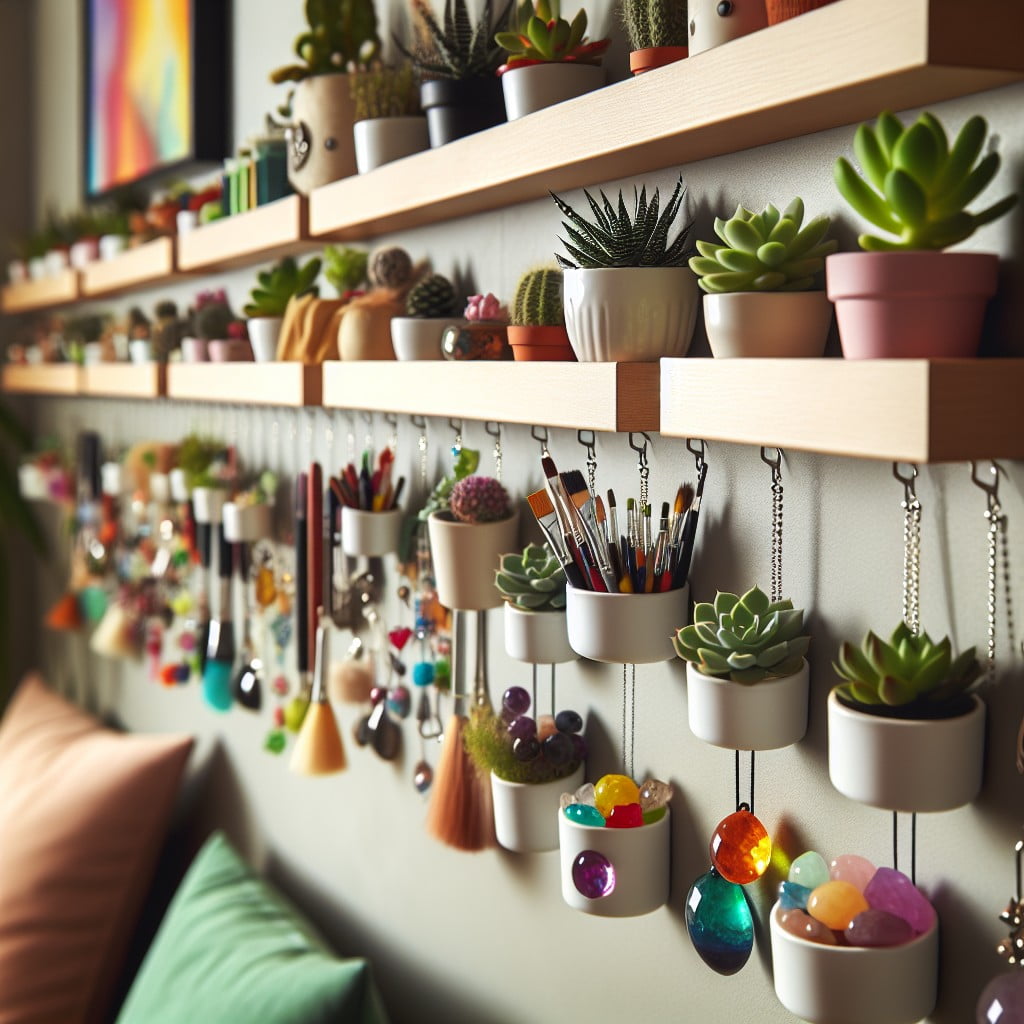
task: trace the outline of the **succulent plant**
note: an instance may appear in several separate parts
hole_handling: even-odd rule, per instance
[[[482,476],[468,476],[456,483],[452,488],[449,503],[450,511],[456,520],[463,523],[472,524],[494,522],[507,518],[511,510],[511,501],[508,493],[502,484],[496,479]]]
[[[367,276],[368,256],[367,251],[344,245],[338,246],[328,244],[325,247],[323,256],[325,280],[338,292],[339,296],[343,296],[359,288],[366,282]]]
[[[315,75],[345,71],[352,67],[365,66],[375,58],[380,49],[380,41],[377,31],[377,20],[373,0],[306,0],[305,12],[309,30],[298,36],[294,44],[294,51],[302,63],[284,66],[273,71],[270,76],[272,83],[297,82]]]
[[[622,0],[622,19],[628,35],[631,50],[665,46],[687,46],[689,41],[688,24],[688,12],[686,0]]]
[[[409,292],[406,302],[406,312],[410,317],[439,318],[457,315],[458,308],[453,286],[447,278],[438,274],[429,274],[419,281]]]
[[[373,67],[349,76],[350,89],[354,105],[354,121],[390,117],[413,116],[421,113],[419,98],[419,80],[414,68],[407,62],[395,67]]]
[[[406,250],[397,246],[386,246],[374,250],[369,258],[368,276],[370,283],[375,287],[400,288],[407,284],[412,276],[413,270],[412,260]]]
[[[495,585],[507,602],[521,609],[536,611],[560,610],[566,607],[566,576],[561,564],[546,545],[531,544],[521,552],[501,555],[500,566],[495,575]]]
[[[637,193],[634,186],[634,211],[632,215],[627,210],[620,189],[617,208],[600,192],[602,203],[598,204],[586,189],[584,193],[593,214],[593,221],[588,221],[554,193],[550,193],[558,208],[567,219],[562,225],[570,241],[560,239],[573,260],[556,255],[559,265],[565,269],[590,268],[684,266],[691,254],[687,244],[693,221],[685,225],[670,244],[668,235],[682,206],[686,191],[680,175],[670,199],[661,212],[658,188],[648,204],[645,186]]]
[[[927,633],[915,634],[901,621],[887,643],[869,630],[860,647],[847,642],[841,645],[834,668],[843,681],[836,688],[837,695],[846,703],[866,712],[906,718],[946,717],[960,713],[966,695],[983,678],[983,669],[972,647],[954,658],[950,639],[946,637],[936,645]]]
[[[450,499],[453,488],[457,482],[468,477],[475,472],[479,464],[479,450],[463,447],[454,455],[454,462],[451,474],[442,478],[435,486],[418,516],[420,521],[426,521],[433,512],[446,511],[450,509]]]
[[[773,603],[759,588],[754,587],[741,596],[719,591],[713,604],[703,602],[695,605],[693,624],[680,629],[673,641],[677,655],[692,664],[704,675],[730,678],[733,682],[749,684],[798,672],[809,645],[809,637],[803,634],[803,611],[794,607],[789,599]]]
[[[471,22],[465,0],[445,0],[443,25],[438,23],[426,0],[413,0],[412,5],[424,28],[428,41],[424,46],[408,49],[395,37],[396,46],[414,65],[421,73],[429,77],[460,80],[493,75],[501,63],[503,50],[494,40],[494,36],[506,23],[512,0],[508,0],[496,20],[492,20],[492,0],[484,0],[480,18],[475,25]]]
[[[599,64],[610,43],[610,39],[589,42],[586,38],[587,14],[581,7],[571,23],[560,17],[560,0],[522,0],[516,11],[514,30],[496,33],[495,40],[509,55],[504,68],[512,68],[532,63],[549,62],[572,62],[586,64]]]
[[[882,112],[874,127],[866,123],[859,126],[854,137],[854,150],[862,170],[863,177],[841,156],[835,164],[834,175],[838,190],[855,211],[875,226],[898,237],[895,241],[869,234],[859,235],[858,244],[867,251],[942,250],[964,240],[979,227],[1001,217],[1015,205],[1018,196],[1010,195],[975,215],[965,209],[993,179],[1000,167],[1000,155],[991,151],[979,161],[987,131],[987,123],[980,115],[969,118],[951,146],[939,120],[926,111],[908,128],[890,112]]]
[[[556,268],[540,268],[525,272],[518,282],[511,310],[511,323],[518,326],[560,326],[564,324],[563,287],[563,272]]]
[[[282,317],[291,298],[309,293],[319,295],[315,281],[321,270],[322,262],[320,258],[314,257],[300,267],[291,256],[284,258],[269,270],[261,271],[257,276],[257,284],[250,294],[250,302],[243,307],[243,313],[249,318],[270,317]]]
[[[761,213],[755,214],[739,205],[730,220],[715,219],[715,232],[723,244],[697,241],[696,246],[700,255],[690,259],[689,266],[698,276],[698,284],[706,293],[761,291],[803,291],[813,289],[815,275],[824,269],[824,258],[838,248],[837,241],[824,239],[832,221],[822,214],[803,226],[804,206],[801,198],[796,198],[781,212],[769,203]]]

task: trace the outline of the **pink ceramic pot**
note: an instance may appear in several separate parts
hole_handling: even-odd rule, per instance
[[[245,339],[222,339],[208,341],[209,358],[211,362],[253,362],[253,353],[249,341]]]
[[[834,302],[843,354],[847,358],[967,358],[977,355],[986,303],[996,292],[999,257],[990,253],[899,252],[895,253],[842,253],[829,256],[826,261],[828,298]]]

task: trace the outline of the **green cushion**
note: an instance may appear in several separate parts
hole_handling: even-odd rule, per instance
[[[211,836],[192,864],[170,906],[118,1018],[118,1024],[231,1024],[250,1021],[265,1024],[309,1024],[347,1022],[374,1024],[387,1020],[365,959],[337,960],[296,911],[251,872],[221,833]]]

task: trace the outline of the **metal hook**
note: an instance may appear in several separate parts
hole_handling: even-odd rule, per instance
[[[577,429],[577,437],[578,443],[589,451],[593,451],[596,444],[596,434],[593,430],[583,429]],[[589,440],[584,439],[584,434],[589,434]]]
[[[647,448],[651,443],[651,439],[647,433],[642,431],[637,432],[629,431],[628,441],[630,448],[639,454],[642,458],[646,458]],[[634,441],[634,433],[638,433],[645,439],[643,446],[637,445]]]
[[[773,446],[766,446],[762,445],[760,449],[760,459],[774,471],[780,471],[783,459],[783,450],[778,447],[774,447],[776,455],[774,460],[768,457],[767,452]]]
[[[413,426],[420,430],[426,430],[426,420],[425,416],[417,414],[411,414],[410,419]]]
[[[463,420],[452,417],[448,417],[448,424],[455,434],[461,436],[463,429]]]
[[[368,426],[373,427],[373,415],[372,411],[368,410],[362,410],[361,415],[364,421]]]
[[[392,429],[397,430],[398,422],[397,414],[389,412],[390,413],[384,413],[384,420]]]
[[[501,424],[496,421],[485,421],[485,432],[490,436],[497,438],[501,438]],[[492,424],[494,429],[491,430]]]
[[[999,481],[1001,470],[998,464],[994,461],[990,461],[990,473],[992,477],[992,483],[987,483],[978,476],[978,462],[972,459],[970,463],[971,469],[971,479],[973,483],[981,489],[992,499],[996,499],[998,495]]]
[[[900,472],[900,462],[896,460],[893,464],[893,474],[896,479],[904,485],[905,495],[905,500],[908,502],[916,498],[916,479],[918,475],[918,469],[916,464],[908,463],[910,470],[909,476],[903,476]]]
[[[688,439],[686,441],[686,448],[695,459],[696,468],[699,475],[706,463],[706,455],[707,445],[705,441],[701,439]],[[699,449],[694,447],[695,441],[700,445]]]
[[[542,454],[548,454],[548,442],[549,436],[547,428],[534,425],[531,428],[531,437],[539,442],[541,446]]]

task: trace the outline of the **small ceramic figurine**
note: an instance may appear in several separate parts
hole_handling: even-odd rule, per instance
[[[691,57],[696,54],[767,26],[767,17],[764,0],[690,0],[689,53]]]

